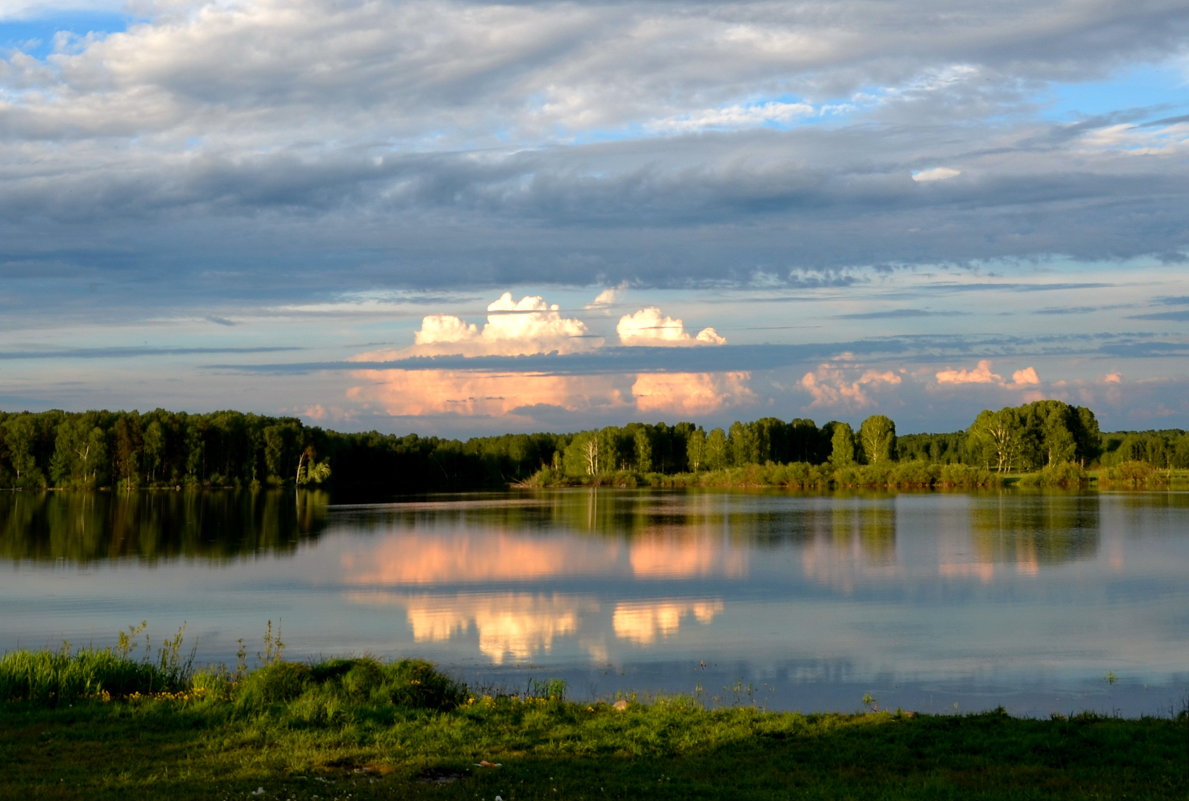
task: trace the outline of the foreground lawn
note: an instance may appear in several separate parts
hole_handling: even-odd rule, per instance
[[[968,716],[911,716],[886,713],[805,716],[744,709],[706,710],[682,700],[615,708],[536,699],[481,699],[447,712],[364,706],[313,719],[296,701],[248,714],[228,702],[145,698],[122,701],[87,701],[52,710],[11,703],[0,711],[0,759],[5,767],[0,794],[13,799],[445,799],[603,799],[1189,799],[1189,721],[1167,719],[1129,720],[1095,717],[1045,721],[1013,719],[997,713]]]
[[[560,681],[534,687],[535,697],[476,694],[417,659],[388,663],[368,658],[336,659],[312,665],[284,661],[276,649],[257,670],[216,668],[194,673],[179,655],[180,634],[154,657],[134,660],[126,637],[116,649],[5,654],[0,661],[0,799],[253,799],[300,800],[373,799],[827,799],[1189,799],[1189,712],[1175,718],[1130,720],[1090,715],[1044,721],[1012,718],[1000,712],[961,716],[928,716],[899,713],[804,715],[744,708],[706,709],[689,698],[590,704],[567,702]]]

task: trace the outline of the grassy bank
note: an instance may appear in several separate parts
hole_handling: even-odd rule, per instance
[[[766,712],[748,707],[708,709],[688,698],[572,703],[559,682],[543,682],[526,694],[475,693],[421,661],[382,662],[368,658],[328,660],[314,665],[285,661],[271,645],[258,668],[215,668],[192,673],[177,657],[176,639],[147,658],[110,648],[106,663],[91,652],[5,655],[0,661],[0,797],[18,799],[496,799],[1001,799],[1184,799],[1189,788],[1189,717],[1130,720],[1090,715],[1048,720],[1015,719],[998,712],[961,716],[924,716],[905,712],[811,715]]]

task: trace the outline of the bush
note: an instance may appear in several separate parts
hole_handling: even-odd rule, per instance
[[[986,469],[958,463],[942,464],[935,486],[950,488],[999,486],[1003,480]]]
[[[891,472],[891,482],[894,486],[901,487],[926,488],[931,487],[936,483],[937,475],[937,467],[921,460],[897,463]]]
[[[272,704],[291,701],[299,697],[312,683],[311,671],[309,667],[299,663],[283,661],[277,661],[266,665],[249,674],[240,685],[238,703],[242,708],[259,709]]]
[[[467,688],[438,671],[431,663],[420,660],[407,660],[386,664],[372,657],[334,659],[308,666],[299,663],[278,661],[264,666],[249,675],[239,688],[238,706],[242,709],[260,711],[275,704],[286,704],[294,719],[302,723],[324,723],[361,706],[385,705],[405,708],[444,711],[458,707],[466,698]]]
[[[373,700],[377,693],[381,693],[385,680],[383,665],[376,659],[369,657],[348,659],[333,659],[311,667],[311,676],[314,682],[345,700],[356,702],[363,702]]]
[[[446,711],[461,705],[466,698],[467,688],[439,671],[431,663],[421,660],[402,660],[384,667],[385,691],[391,703],[403,706]]]
[[[1138,460],[1129,460],[1108,468],[1106,476],[1108,483],[1118,483],[1127,484],[1134,488],[1158,486],[1164,483],[1165,476],[1152,465]]]
[[[1088,474],[1080,465],[1070,462],[1062,462],[1060,463],[1047,465],[1038,472],[1027,474],[1020,479],[1019,486],[1052,487],[1073,487],[1080,486],[1088,481]]]

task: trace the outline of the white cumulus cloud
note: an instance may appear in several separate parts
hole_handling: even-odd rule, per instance
[[[617,324],[617,332],[621,344],[632,346],[679,346],[702,345],[721,345],[726,343],[726,339],[720,335],[712,328],[704,328],[695,335],[688,334],[682,320],[667,316],[657,307],[647,307],[622,317]]]
[[[541,296],[526,296],[516,301],[508,291],[487,306],[487,322],[481,327],[450,314],[434,314],[423,317],[421,328],[414,335],[414,346],[400,350],[389,349],[369,352],[354,357],[354,361],[379,361],[416,356],[448,355],[481,356],[487,355],[518,356],[551,353],[573,353],[592,349],[602,344],[601,338],[587,337],[587,326],[580,320],[561,316],[558,304],[548,304]]]

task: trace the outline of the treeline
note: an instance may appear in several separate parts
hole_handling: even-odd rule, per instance
[[[986,484],[986,475],[1050,470],[1075,479],[1090,467],[1144,463],[1156,468],[1189,468],[1189,434],[1179,430],[1102,434],[1092,410],[1057,401],[1044,401],[980,413],[965,432],[898,436],[892,419],[872,414],[856,429],[847,423],[768,417],[708,430],[692,423],[634,423],[569,434],[514,434],[458,440],[433,437],[334,432],[304,425],[299,419],[223,411],[201,415],[171,411],[0,413],[0,487],[33,488],[241,487],[316,484],[406,492],[492,488],[517,483],[536,484],[627,482],[629,477],[695,477],[722,473],[727,483],[765,483],[812,486],[824,484]]]
[[[97,411],[70,413],[61,411],[0,413],[0,487],[35,488],[241,487],[326,484],[342,487],[375,487],[393,491],[418,491],[480,488],[506,485],[550,462],[559,440],[554,434],[516,435],[460,441],[433,437],[383,435],[375,432],[339,433],[305,425],[295,417],[273,417],[229,411],[194,414],[156,410],[148,413]]]
[[[1058,401],[1042,401],[992,412],[984,410],[964,433],[897,435],[895,423],[885,415],[869,415],[856,430],[849,423],[833,421],[819,427],[810,419],[786,421],[771,417],[707,431],[685,423],[673,428],[640,424],[582,432],[571,437],[552,466],[539,471],[529,483],[552,484],[609,478],[618,483],[631,483],[633,477],[655,472],[684,475],[683,483],[761,484],[800,487],[847,486],[975,486],[995,483],[994,475],[1050,469],[1051,483],[1071,483],[1082,479],[1086,467],[1102,456],[1102,437],[1093,411]],[[662,462],[657,460],[657,441],[664,446]],[[696,479],[701,473],[713,474],[709,481]],[[1056,472],[1057,465],[1073,466]],[[685,444],[683,465],[680,443]]]

